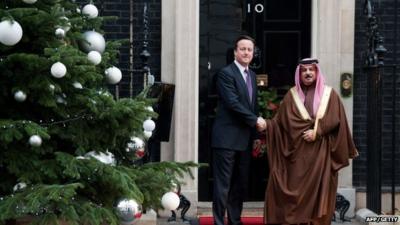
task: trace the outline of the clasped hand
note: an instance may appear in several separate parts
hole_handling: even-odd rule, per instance
[[[314,141],[315,139],[315,135],[314,130],[310,129],[305,131],[304,131],[302,136],[305,141],[310,142]]]
[[[260,117],[258,117],[257,120],[256,127],[257,131],[259,131],[260,132],[265,130],[267,125],[266,126],[266,122],[264,118]]]

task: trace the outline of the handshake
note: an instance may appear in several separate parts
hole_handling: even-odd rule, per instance
[[[260,132],[265,130],[267,125],[266,126],[266,122],[264,118],[260,117],[258,117],[257,120],[256,127],[257,131],[259,131]]]

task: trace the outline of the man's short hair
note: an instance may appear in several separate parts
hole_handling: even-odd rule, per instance
[[[242,40],[250,40],[255,46],[255,40],[251,37],[247,35],[241,35],[236,39],[234,49],[238,48],[237,47],[238,42]]]

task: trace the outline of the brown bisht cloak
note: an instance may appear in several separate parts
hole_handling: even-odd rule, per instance
[[[358,155],[349,130],[344,108],[339,97],[333,89],[325,85],[324,92],[316,118],[320,119],[311,118],[293,87],[285,96],[277,114],[272,120],[267,120],[267,140],[268,158],[270,173],[266,192],[264,217],[267,224],[292,224],[313,222],[313,224],[330,224],[334,210],[338,179],[338,170],[350,164],[348,160]],[[306,142],[302,137],[303,132],[314,128],[317,132],[317,139],[313,142]]]

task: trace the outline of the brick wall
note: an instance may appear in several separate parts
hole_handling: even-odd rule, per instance
[[[363,13],[364,0],[356,0],[355,41],[355,57],[354,84],[354,101],[353,136],[360,153],[360,157],[354,160],[353,169],[354,185],[360,189],[365,189],[367,178],[367,161],[366,157],[367,149],[367,129],[368,125],[367,116],[367,80],[366,74],[363,70],[364,61],[363,54],[367,48],[366,25],[366,17]],[[386,67],[382,79],[383,83],[382,98],[382,177],[383,190],[387,190],[391,184],[392,157],[393,141],[396,145],[395,153],[396,155],[396,184],[400,185],[400,167],[399,163],[400,157],[400,94],[400,67],[395,70],[391,67]],[[400,51],[397,43],[399,40],[400,21],[395,25],[396,15],[399,15],[397,20],[400,19],[400,2],[396,13],[395,9],[395,0],[381,0],[373,2],[378,20],[380,33],[384,36],[385,40],[384,46],[388,51],[385,56],[385,63],[387,66],[397,64],[400,66]],[[393,97],[395,92],[393,91],[394,83],[397,85],[395,105],[396,112],[393,111]],[[393,112],[396,116],[396,123],[393,125]],[[393,139],[393,129],[397,134]],[[393,82],[394,77],[397,81]]]
[[[114,21],[107,21],[103,27],[105,32],[104,36],[106,40],[125,39],[128,41],[120,50],[119,64],[115,66],[120,68],[124,76],[118,86],[120,97],[129,97],[130,93],[130,87],[131,75],[128,70],[130,66],[130,44],[129,46],[130,30],[131,3],[132,1],[133,47],[133,68],[137,70],[142,68],[142,61],[139,56],[143,49],[144,33],[143,18],[144,4],[147,3],[148,27],[148,46],[147,50],[150,52],[151,56],[148,61],[151,72],[156,77],[156,81],[160,81],[161,53],[161,0],[95,0],[94,3],[98,8],[101,16],[115,16],[119,18]],[[137,71],[132,74],[133,88],[133,97],[143,89],[143,74]],[[78,0],[82,7],[90,1]],[[109,90],[115,91],[116,86],[112,85]]]

